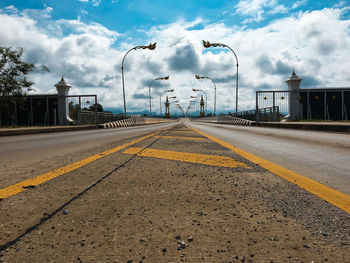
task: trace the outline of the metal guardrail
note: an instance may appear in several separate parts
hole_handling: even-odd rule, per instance
[[[144,125],[160,123],[175,121],[177,120],[173,119],[153,118],[146,117],[134,116],[133,117],[124,119],[122,120],[114,121],[101,124],[98,125],[99,128],[109,128],[126,127],[133,126]]]
[[[204,122],[214,123],[223,124],[240,125],[245,126],[249,126],[254,125],[255,122],[250,120],[242,119],[243,118],[234,117],[226,115],[220,115],[218,116],[208,117],[192,119],[193,121]]]
[[[280,106],[276,106],[272,107],[269,107],[252,110],[244,111],[236,113],[233,114],[233,118],[234,117],[247,120],[259,122],[260,121],[266,121],[279,122],[281,118],[279,107]]]

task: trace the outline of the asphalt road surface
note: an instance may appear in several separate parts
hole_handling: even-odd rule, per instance
[[[234,262],[349,262],[350,236],[350,214],[253,163],[227,148],[225,144],[189,127],[204,131],[208,125],[185,122],[129,128],[43,135],[0,138],[1,151],[0,224],[0,262]],[[3,147],[5,143],[10,155],[6,155]],[[67,140],[67,148],[59,145]],[[67,138],[75,142],[72,146]]]
[[[127,139],[133,136],[138,136],[150,132],[156,131],[162,128],[173,126],[175,123],[167,123],[163,124],[159,124],[142,126],[124,127],[116,129],[103,129],[80,131],[72,131],[52,133],[47,133],[27,135],[11,136],[6,136],[0,137],[0,167],[7,165],[15,160],[14,168],[25,165],[51,157],[61,156],[62,155],[80,151],[112,142],[117,138],[120,139]]]
[[[187,121],[186,123],[191,126],[223,140],[231,144],[272,162],[294,171],[344,193],[350,195],[350,134],[310,131],[306,131],[287,129],[266,128],[213,124]]]

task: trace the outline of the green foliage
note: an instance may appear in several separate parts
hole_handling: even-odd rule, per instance
[[[103,106],[101,104],[97,103],[97,111],[100,112],[104,112]],[[96,104],[94,104],[90,106],[88,110],[91,111],[95,111],[96,106],[94,105]]]
[[[26,75],[30,73],[34,69],[34,65],[22,61],[23,49],[21,48],[4,47],[0,47],[0,97],[13,96],[19,96],[23,94],[28,91],[33,90],[31,87],[34,84],[26,78]],[[48,70],[45,66],[45,70]]]

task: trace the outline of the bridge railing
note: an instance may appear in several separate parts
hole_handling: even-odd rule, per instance
[[[214,123],[225,124],[238,125],[249,126],[254,125],[254,121],[244,119],[230,116],[226,115],[220,115],[218,116],[208,117],[192,119],[194,121],[203,122]]]
[[[279,106],[273,106],[275,107],[270,107],[260,108],[257,110],[249,110],[236,113],[232,114],[232,116],[238,118],[253,121],[258,121],[256,122],[262,121],[266,121],[279,122],[281,118],[280,109],[279,111]]]

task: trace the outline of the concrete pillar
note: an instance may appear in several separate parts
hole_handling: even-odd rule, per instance
[[[204,107],[205,103],[204,102],[203,95],[201,95],[200,106],[200,117],[204,117],[205,116],[204,111]]]
[[[289,119],[296,120],[300,119],[300,110],[299,112],[300,104],[299,98],[300,94],[299,95],[300,88],[300,84],[302,80],[303,79],[299,78],[293,70],[293,72],[289,79],[288,79],[284,82],[286,82],[288,86],[288,90],[292,92],[290,92],[289,101]]]
[[[60,81],[56,84],[55,85],[56,88],[58,93],[58,102],[57,106],[58,114],[58,124],[61,125],[68,125],[69,123],[68,119],[69,115],[69,108],[67,96],[70,88],[71,88],[71,85],[67,84],[63,77],[62,77]]]

